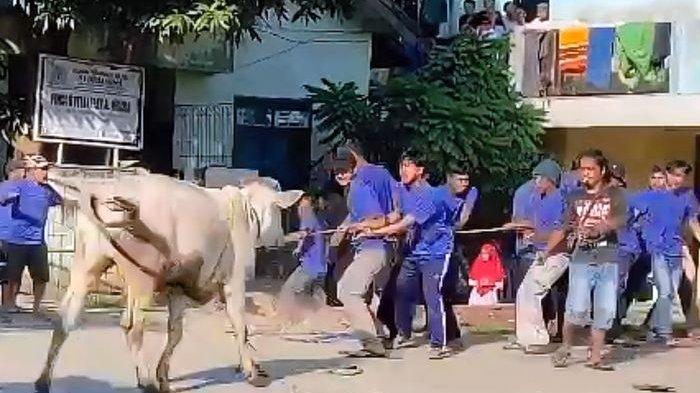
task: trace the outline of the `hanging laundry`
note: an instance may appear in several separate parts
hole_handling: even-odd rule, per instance
[[[601,28],[591,28],[589,35],[589,46],[588,51],[586,79],[587,83],[599,89],[609,89],[611,84],[612,68],[612,62],[614,47],[615,29],[611,27],[603,27]]]
[[[559,70],[562,77],[569,75],[574,75],[579,76],[585,74],[587,67],[587,60],[589,41],[589,29],[585,26],[575,26],[561,29],[559,35],[559,44],[558,48],[559,62]]]
[[[655,31],[654,23],[649,22],[626,23],[617,27],[616,32],[617,50],[617,54],[619,65],[618,75],[622,83],[628,86],[629,89],[635,89],[643,79],[648,79],[653,72],[652,67],[652,59]]]

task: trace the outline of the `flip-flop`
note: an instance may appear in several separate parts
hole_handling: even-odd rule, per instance
[[[252,386],[260,388],[269,386],[271,384],[272,380],[269,374],[256,363],[254,366],[256,370],[254,376],[248,377],[247,382]]]
[[[358,375],[363,373],[363,369],[356,365],[349,365],[328,370],[328,373],[335,375],[344,376],[353,376]]]
[[[671,386],[660,385],[650,384],[636,384],[632,386],[636,390],[642,391],[657,392],[676,392],[675,388]]]
[[[509,343],[503,346],[503,349],[512,351],[515,350],[524,350],[524,348],[523,346],[519,344],[514,342],[515,343]]]
[[[587,368],[599,371],[615,371],[615,369],[612,365],[601,363],[586,363],[585,366]]]
[[[565,347],[560,347],[553,353],[551,359],[552,363],[555,368],[566,368],[568,365],[568,361],[570,357],[570,353],[569,350],[564,348]]]

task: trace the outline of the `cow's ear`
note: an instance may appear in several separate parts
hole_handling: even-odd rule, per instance
[[[277,204],[280,208],[285,209],[289,208],[293,205],[300,199],[304,192],[299,190],[288,190],[290,191],[277,192],[275,200],[275,204]]]

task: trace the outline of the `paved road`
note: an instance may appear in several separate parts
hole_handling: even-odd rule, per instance
[[[333,376],[323,369],[352,362],[337,355],[338,350],[351,348],[355,345],[342,333],[332,335],[323,342],[306,343],[302,341],[322,337],[318,335],[297,335],[292,338],[271,333],[254,335],[252,339],[263,365],[276,380],[269,388],[256,389],[245,384],[231,366],[235,358],[231,334],[226,333],[226,325],[222,315],[210,310],[190,310],[187,315],[183,342],[175,353],[171,370],[174,390],[178,392],[213,393],[218,392],[350,393],[475,392],[498,393],[616,393],[633,392],[632,383],[651,383],[672,385],[681,393],[699,392],[700,376],[697,372],[700,361],[700,348],[683,348],[664,353],[636,350],[620,351],[616,357],[620,360],[617,371],[608,373],[591,371],[578,364],[564,370],[553,370],[547,357],[527,357],[517,353],[501,351],[501,337],[483,336],[471,337],[469,349],[451,359],[439,361],[427,360],[424,348],[406,350],[397,354],[401,359],[355,361],[365,370],[362,375],[351,377]],[[56,367],[53,393],[137,393],[131,359],[125,347],[116,313],[91,313],[87,318],[83,328],[75,332],[68,341]],[[27,316],[22,316],[12,325],[0,324],[0,393],[28,393],[41,367],[50,335],[47,324],[34,322]],[[146,337],[146,346],[151,359],[163,342],[164,313],[156,312],[148,316],[152,322]],[[582,361],[583,351],[575,353]]]

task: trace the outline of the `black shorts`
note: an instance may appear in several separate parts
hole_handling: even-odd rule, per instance
[[[46,245],[24,245],[4,243],[4,250],[7,256],[7,279],[12,282],[19,283],[21,279],[25,266],[28,267],[31,278],[34,282],[45,283],[49,281],[48,253]]]

